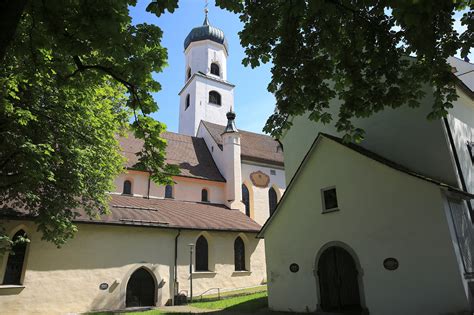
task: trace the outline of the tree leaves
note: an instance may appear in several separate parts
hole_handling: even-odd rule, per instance
[[[474,28],[473,5],[470,1],[391,0],[379,1],[315,0],[304,1],[290,0],[261,1],[217,0],[216,4],[238,14],[245,27],[240,33],[240,39],[246,54],[242,64],[257,67],[260,63],[273,62],[272,79],[267,89],[275,95],[277,102],[276,111],[268,120],[263,130],[278,138],[290,126],[289,117],[308,112],[310,119],[316,122],[328,123],[334,120],[338,131],[345,133],[345,140],[361,140],[364,132],[352,124],[353,117],[366,117],[387,107],[396,108],[407,104],[411,107],[418,107],[427,85],[433,87],[435,99],[428,119],[439,118],[446,114],[456,96],[454,81],[447,59],[461,49],[462,56],[466,55],[473,46],[473,32]],[[453,30],[453,13],[466,8],[471,8],[463,17],[460,22],[468,28],[461,35]],[[337,117],[332,117],[328,109],[331,99],[342,103]]]
[[[60,246],[73,236],[77,229],[73,222],[79,208],[92,216],[107,212],[109,192],[113,190],[113,180],[123,169],[124,162],[116,136],[131,131],[146,142],[140,156],[140,166],[152,174],[152,179],[159,183],[170,183],[170,176],[178,173],[177,167],[165,163],[166,142],[160,136],[165,129],[164,125],[147,116],[159,108],[150,93],[160,91],[161,85],[153,79],[152,73],[161,71],[166,65],[167,51],[161,44],[162,30],[155,25],[145,24],[132,25],[128,7],[137,1],[111,0],[95,2],[68,0],[64,1],[54,0],[44,1],[32,0],[26,5],[15,36],[6,49],[5,57],[0,66],[0,202],[3,208],[21,209],[33,215],[43,238]],[[177,1],[159,1],[154,9],[157,16],[167,10],[171,12],[177,7]],[[131,118],[136,120],[130,127],[129,122]]]

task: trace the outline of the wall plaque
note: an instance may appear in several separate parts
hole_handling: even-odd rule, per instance
[[[299,271],[299,265],[295,263],[292,263],[289,268],[291,272],[295,273]]]
[[[397,259],[395,258],[387,258],[383,261],[383,265],[385,269],[390,270],[394,270],[398,269],[399,265],[399,263]]]
[[[107,290],[109,286],[107,283],[101,283],[99,286],[100,290]]]
[[[268,185],[270,181],[270,177],[266,174],[259,170],[250,174],[250,178],[253,184],[257,187],[264,188],[268,187]]]

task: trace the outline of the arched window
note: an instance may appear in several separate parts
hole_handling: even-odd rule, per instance
[[[185,104],[185,110],[187,110],[189,108],[190,104],[190,94],[187,94]]]
[[[249,191],[246,185],[244,184],[242,184],[242,202],[244,203],[245,207],[245,212],[248,217],[250,217],[250,198]]]
[[[132,184],[130,180],[125,180],[123,186],[123,194],[126,194],[131,195],[132,193]]]
[[[195,258],[196,262],[195,269],[197,271],[207,271],[209,270],[208,265],[208,243],[205,237],[201,235],[198,239],[196,243]]]
[[[272,215],[276,208],[277,204],[277,195],[275,190],[272,186],[269,190],[268,194],[269,198],[269,205],[270,215]]]
[[[245,246],[243,241],[241,237],[237,237],[235,240],[234,245],[234,257],[235,271],[244,271],[246,270],[245,265]]]
[[[208,194],[208,190],[206,189],[202,189],[201,194],[201,201],[204,202],[209,202]]]
[[[191,76],[191,68],[188,68],[186,78],[186,80],[189,80]]]
[[[5,285],[21,285],[21,278],[23,270],[24,263],[27,245],[27,242],[20,242],[15,244],[12,248],[12,250],[8,256],[7,264],[4,276],[3,283]],[[27,238],[26,231],[20,230],[13,236],[13,241],[18,241],[19,238]]]
[[[216,63],[211,63],[211,65],[210,70],[211,74],[218,76],[220,76],[220,72],[219,65]]]
[[[218,104],[216,105],[221,105],[221,96],[218,92],[214,91],[210,91],[209,94],[209,103]]]
[[[170,185],[166,185],[165,188],[165,198],[173,198],[173,187]]]

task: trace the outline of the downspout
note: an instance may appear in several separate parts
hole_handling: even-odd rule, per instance
[[[174,303],[176,303],[175,299],[177,296],[178,295],[177,288],[178,279],[177,274],[177,266],[178,246],[178,239],[181,233],[181,229],[178,229],[178,232],[175,238],[174,249],[174,258],[173,281],[173,305],[177,305]]]
[[[455,162],[458,175],[460,177],[461,187],[462,185],[462,190],[468,193],[467,187],[465,181],[462,171],[461,165],[459,159],[455,145],[453,136],[451,132],[449,123],[447,118],[443,116],[443,119],[448,137],[453,154],[453,155]],[[474,223],[474,218],[472,206],[470,201],[466,201],[469,212],[471,218],[471,222]]]

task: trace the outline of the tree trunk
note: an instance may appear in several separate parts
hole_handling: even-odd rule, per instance
[[[3,62],[4,58],[7,48],[12,41],[14,37],[22,14],[27,4],[28,0],[1,0],[0,5],[0,62]]]

